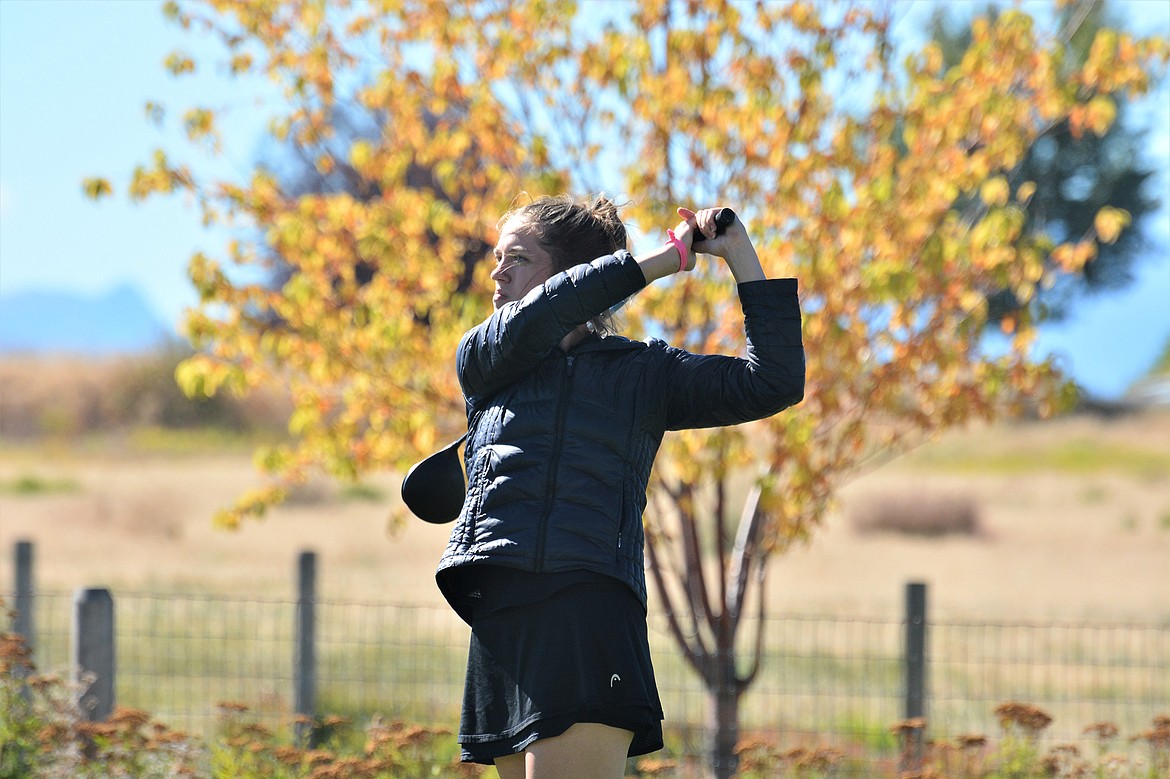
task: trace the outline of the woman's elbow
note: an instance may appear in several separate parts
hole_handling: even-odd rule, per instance
[[[780,404],[779,410],[787,409],[802,402],[805,396],[806,377],[802,366],[799,372],[785,377],[784,381],[776,388]]]
[[[802,381],[799,386],[795,388],[786,405],[786,407],[790,407],[798,405],[804,400],[805,394],[805,386]]]

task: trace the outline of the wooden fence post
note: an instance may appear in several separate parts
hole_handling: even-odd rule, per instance
[[[71,658],[78,675],[78,681],[93,681],[79,693],[78,703],[84,718],[96,722],[107,720],[115,705],[115,669],[116,665],[114,615],[114,605],[111,593],[106,588],[77,589],[74,596],[74,607],[71,640]]]
[[[293,669],[294,677],[294,705],[298,720],[295,726],[295,733],[297,742],[311,747],[315,745],[315,729],[312,724],[316,714],[316,682],[317,678],[315,642],[316,554],[310,551],[304,551],[299,554],[298,567],[295,649]]]
[[[15,587],[13,632],[23,638],[27,647],[32,651],[35,634],[33,581],[34,550],[31,541],[16,541],[14,555],[15,569]]]
[[[33,590],[34,574],[34,553],[33,544],[28,541],[17,541],[14,548],[15,590],[13,607],[12,632],[23,639],[28,655],[29,662],[33,662],[35,628],[34,617],[34,594]],[[29,700],[29,690],[23,682],[29,675],[30,666],[18,662],[11,670],[15,679],[22,682],[20,691],[25,700]]]
[[[904,684],[905,700],[904,716],[906,724],[902,771],[920,771],[924,751],[926,720],[926,632],[927,626],[926,603],[926,583],[907,583],[905,595],[905,608]]]

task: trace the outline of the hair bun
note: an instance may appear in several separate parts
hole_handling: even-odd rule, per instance
[[[627,248],[627,232],[619,214],[620,205],[603,193],[589,197],[577,198],[566,194],[541,197],[511,209],[501,217],[499,225],[518,217],[531,226],[540,242],[549,251],[556,273]],[[609,314],[601,314],[592,321],[596,331],[605,334],[616,331]]]
[[[625,204],[620,205],[607,196],[604,192],[599,192],[593,199],[589,209],[590,214],[596,219],[600,226],[611,239],[614,244],[624,248],[627,238],[626,229],[619,213],[620,208]]]

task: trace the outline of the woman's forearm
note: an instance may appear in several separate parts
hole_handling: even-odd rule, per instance
[[[555,275],[517,301],[508,302],[482,323],[466,332],[457,351],[457,373],[465,394],[469,399],[493,392],[521,377],[547,355],[548,351],[576,327],[640,290],[644,285],[642,275],[633,266],[627,253],[606,256]]]
[[[766,275],[759,260],[757,253],[750,241],[745,241],[727,253],[725,260],[732,273],[737,284],[765,279]]]
[[[656,280],[680,272],[680,262],[679,253],[672,244],[668,243],[635,257],[648,285]],[[752,281],[764,280],[766,276],[754,247],[749,240],[744,240],[728,250],[725,261],[730,269],[737,284]]]
[[[665,244],[643,254],[634,257],[642,272],[648,285],[658,279],[678,273],[680,269],[680,260],[678,251],[670,244]]]

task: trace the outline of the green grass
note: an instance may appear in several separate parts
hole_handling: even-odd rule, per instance
[[[80,489],[80,485],[72,479],[54,479],[46,478],[33,474],[24,474],[13,479],[0,481],[0,494],[24,496],[30,496],[76,492]]]
[[[378,487],[365,483],[357,483],[344,486],[341,491],[341,497],[345,500],[383,504],[387,499],[387,495],[386,491]]]
[[[899,740],[891,728],[891,723],[876,721],[862,714],[854,713],[848,713],[838,718],[834,731],[847,734],[851,742],[864,747],[867,752],[888,755],[895,753],[899,747]]]
[[[157,427],[147,427],[134,430],[128,438],[128,447],[134,453],[154,455],[193,455],[250,452],[262,443],[272,443],[273,437],[214,427],[186,429],[176,429]]]
[[[25,439],[6,438],[0,441],[0,455],[19,457],[55,458],[62,455],[111,457],[128,456],[171,456],[182,457],[198,455],[250,454],[260,445],[278,443],[287,439],[274,432],[252,432],[216,427],[186,428],[182,429],[146,426],[126,431],[109,431]]]
[[[1079,475],[1107,472],[1118,472],[1146,479],[1160,479],[1170,476],[1170,451],[1107,443],[1086,439],[1073,439],[1042,446],[997,450],[994,446],[983,449],[955,449],[931,447],[911,453],[906,459],[906,463],[918,468],[965,473],[992,473],[1000,475],[1015,475],[1044,471]]]

